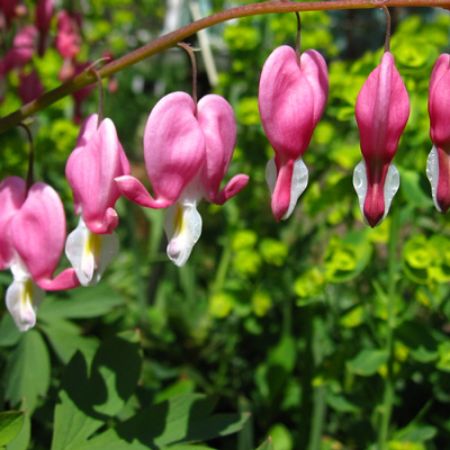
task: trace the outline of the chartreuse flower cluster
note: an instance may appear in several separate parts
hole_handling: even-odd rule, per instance
[[[47,184],[39,182],[30,186],[18,177],[7,177],[0,185],[0,267],[11,269],[14,279],[6,294],[6,304],[19,329],[24,331],[35,325],[37,308],[45,290],[57,290],[92,285],[99,281],[107,265],[118,252],[119,244],[114,231],[120,222],[114,205],[121,195],[145,208],[166,209],[165,230],[168,240],[167,255],[178,267],[185,264],[201,234],[203,221],[196,207],[202,199],[221,205],[240,192],[248,184],[249,176],[237,174],[221,188],[236,145],[236,121],[232,106],[222,97],[211,93],[199,100],[183,92],[175,92],[167,95],[156,104],[150,114],[145,128],[143,147],[147,174],[152,188],[151,194],[141,181],[131,175],[130,166],[112,120],[93,113],[83,124],[75,148],[67,161],[66,175],[73,192],[75,211],[80,217],[78,227],[67,236],[64,209],[58,194]],[[267,163],[266,175],[271,194],[271,206],[275,220],[288,219],[308,183],[308,170],[302,159],[325,108],[329,89],[327,66],[324,57],[315,50],[300,51],[284,45],[273,51],[265,63],[260,78],[258,103],[263,128],[275,152],[275,157]],[[394,62],[394,57],[387,47],[380,63],[369,76],[358,96],[355,111],[363,160],[355,167],[353,181],[363,215],[370,226],[378,225],[388,212],[400,181],[399,173],[392,163],[410,112],[408,94]],[[450,128],[447,123],[450,112],[450,54],[439,56],[431,77],[429,107],[433,147],[428,159],[427,172],[435,205],[439,211],[446,212],[450,206]],[[72,267],[54,275],[64,249]],[[303,293],[305,287],[298,285],[298,292]]]

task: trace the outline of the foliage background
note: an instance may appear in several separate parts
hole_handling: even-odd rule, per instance
[[[163,448],[181,442],[204,441],[219,434],[238,433],[208,441],[211,448],[253,450],[270,435],[275,450],[375,448],[386,407],[386,389],[392,381],[395,391],[389,439],[389,449],[441,449],[450,447],[449,391],[450,381],[450,230],[448,219],[434,210],[424,169],[431,146],[428,133],[427,96],[429,76],[436,58],[449,47],[450,15],[441,11],[401,9],[393,11],[394,32],[391,48],[411,98],[411,115],[395,160],[402,182],[389,218],[373,231],[363,224],[350,178],[360,156],[353,106],[362,83],[381,58],[385,19],[381,11],[362,11],[302,14],[302,47],[320,49],[330,65],[330,96],[324,117],[317,128],[304,160],[310,169],[310,184],[289,221],[276,224],[271,216],[263,169],[272,151],[262,131],[257,106],[258,77],[264,60],[277,45],[295,43],[296,21],[293,14],[260,16],[216,26],[207,31],[219,77],[214,87],[209,81],[199,53],[201,95],[213,91],[224,95],[234,106],[239,126],[238,143],[230,173],[245,172],[252,178],[244,193],[221,208],[203,203],[204,232],[185,268],[177,269],[166,259],[162,212],[140,209],[122,200],[119,204],[121,252],[98,287],[46,295],[36,329],[20,336],[4,310],[0,324],[0,361],[2,410],[24,409],[9,449]],[[161,96],[175,90],[190,91],[190,69],[183,51],[173,49],[117,74],[118,91],[106,97],[106,115],[113,118],[136,175],[145,180],[141,138],[148,113]],[[160,1],[104,0],[89,2],[81,1],[60,2],[84,15],[82,59],[96,60],[106,50],[118,56],[156,37],[165,29],[168,6]],[[37,154],[36,178],[52,184],[64,198],[69,230],[76,226],[70,190],[64,178],[64,163],[75,143],[78,127],[72,120],[72,99],[68,97],[35,116],[33,124]],[[19,129],[1,135],[1,176],[26,174],[27,143]],[[57,86],[62,59],[53,48],[34,62],[47,89]],[[2,116],[21,105],[15,91],[18,77],[12,73],[0,111]],[[233,5],[227,1],[200,1],[202,15]],[[210,410],[202,404],[211,400],[232,416],[206,418]],[[191,21],[188,3],[181,2],[178,25]],[[162,416],[171,433],[186,428],[186,436],[164,438]],[[95,91],[83,105],[86,114],[97,110]],[[9,273],[0,273],[2,291],[12,281]],[[191,434],[198,416],[201,432]],[[185,448],[208,448],[186,444]]]

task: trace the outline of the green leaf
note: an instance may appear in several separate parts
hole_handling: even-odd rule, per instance
[[[355,413],[359,411],[359,408],[354,404],[349,401],[342,395],[338,395],[328,392],[327,395],[327,403],[335,410],[339,412],[348,413]]]
[[[60,319],[56,319],[51,322],[42,324],[41,328],[46,335],[55,352],[63,363],[67,364],[74,354],[78,351],[82,352],[88,360],[92,360],[99,344],[96,338],[80,336],[81,331],[79,327],[70,322]]]
[[[273,442],[271,437],[267,437],[269,438],[259,446],[256,450],[274,450]]]
[[[10,315],[11,314],[4,314],[1,320],[0,325],[0,346],[6,346],[4,347],[16,345],[21,338],[22,334],[18,329]]]
[[[21,429],[17,435],[7,446],[7,450],[28,450],[31,436],[31,422],[30,417],[27,413],[24,417],[23,424]]]
[[[16,411],[10,411],[6,412],[0,412],[0,446],[4,446],[10,443],[20,432],[23,426],[24,420],[24,413]]]
[[[421,186],[421,175],[416,171],[408,170],[401,167],[399,168],[401,179],[400,190],[406,202],[412,206],[422,208],[426,208],[431,207],[433,203],[430,195],[425,194],[425,193]]]
[[[117,434],[129,442],[136,440],[150,448],[161,448],[171,444],[204,441],[209,439],[234,433],[242,429],[249,416],[248,414],[222,414],[210,415],[215,402],[199,394],[189,394],[174,398],[168,401],[148,407],[129,420],[118,426]]]
[[[118,413],[125,403],[135,390],[139,377],[141,368],[141,358],[138,332],[132,332],[114,337],[105,342],[99,349],[94,359],[92,371],[93,373],[92,379],[95,379],[97,373],[103,379],[103,390],[105,390],[105,401],[94,404],[94,410],[99,413],[110,415],[114,415]]]
[[[62,383],[63,389],[59,395],[60,401],[56,406],[54,416],[54,432],[52,440],[51,450],[71,450],[86,442],[87,438],[103,425],[103,422],[97,418],[91,416],[90,401],[95,398],[95,394],[88,389],[88,368],[86,362],[81,353],[77,353],[72,359],[65,370]]]
[[[27,411],[31,411],[37,406],[38,397],[46,395],[50,381],[50,362],[48,350],[44,341],[39,332],[34,330],[24,333],[16,349],[11,354],[8,363],[5,376],[6,382],[6,398],[14,405],[21,404]]]
[[[102,284],[86,289],[80,289],[70,292],[70,298],[66,300],[49,298],[42,305],[39,311],[40,321],[50,322],[56,318],[90,318],[100,316],[107,313],[117,306],[124,304],[124,298],[119,294],[113,290],[106,284]]]
[[[366,349],[361,351],[358,355],[347,363],[347,367],[349,371],[357,375],[364,376],[371,376],[375,374],[380,367],[388,361],[388,353],[384,350]]]
[[[105,419],[104,415],[113,416],[118,413],[135,390],[140,372],[141,358],[139,348],[139,334],[135,332],[122,334],[105,341],[96,353],[90,372],[87,362],[81,353],[77,353],[72,359],[66,369],[63,379],[60,401],[55,410],[55,428],[52,445],[52,450],[74,450],[88,445],[87,439],[99,428],[103,425]],[[97,445],[97,441],[93,439],[89,446]],[[116,443],[121,440],[116,436]],[[108,448],[111,448],[108,441]]]
[[[424,442],[432,439],[437,435],[437,430],[434,426],[428,425],[415,423],[411,424],[395,433],[394,438],[401,441]]]

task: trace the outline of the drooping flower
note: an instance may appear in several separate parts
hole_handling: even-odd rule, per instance
[[[27,25],[18,31],[13,40],[13,47],[7,52],[5,56],[0,62],[0,76],[6,74],[13,69],[25,66],[33,57],[36,47],[36,43],[38,32],[36,28],[32,25]]]
[[[299,197],[305,189],[308,181],[308,171],[302,159],[303,155],[308,147],[315,127],[322,116],[328,95],[328,75],[326,63],[321,54],[314,50],[308,50],[299,56],[295,50],[288,46],[281,46],[274,50],[264,64],[259,85],[259,109],[264,130],[275,152],[275,157],[268,162],[266,169],[266,178],[272,194],[271,207],[276,220],[286,219],[291,215]]]
[[[357,98],[355,113],[360,135],[360,143],[363,159],[355,168],[353,178],[353,183],[358,196],[361,210],[368,223],[373,227],[379,223],[387,215],[393,198],[399,187],[400,179],[397,169],[391,163],[395,155],[401,135],[406,125],[409,116],[410,108],[408,94],[400,75],[396,68],[393,56],[390,52],[386,51],[379,66],[373,70],[364,84]]]
[[[428,106],[430,118],[430,135],[433,143],[433,147],[429,155],[427,163],[427,175],[431,184],[433,200],[435,205],[438,210],[444,213],[449,209],[450,205],[450,129],[449,125],[450,107],[450,54],[442,54],[438,59],[433,70],[430,81]]]
[[[10,231],[10,222],[11,220],[21,207],[25,200],[26,196],[26,184],[24,180],[18,177],[12,176],[3,180],[0,184],[0,271],[10,267],[14,254],[9,229]]]
[[[56,46],[57,50],[64,59],[73,59],[78,55],[81,45],[81,39],[80,32],[81,18],[79,15],[71,14],[65,10],[63,10],[58,13],[57,20],[57,27]]]
[[[6,295],[6,305],[18,327],[21,331],[25,331],[34,326],[36,321],[36,310],[44,294],[43,290],[63,290],[73,288],[80,285],[73,269],[65,269],[55,277],[53,277],[62,253],[65,237],[65,218],[63,206],[57,193],[48,185],[44,183],[35,183],[26,194],[25,181],[12,177],[3,182],[0,187],[2,210],[9,218],[2,222],[0,228],[1,236],[2,268],[9,267],[13,274],[14,280],[7,290]]]
[[[82,128],[75,148],[69,158],[66,165],[66,176],[74,194],[75,211],[80,217],[79,224],[75,230],[68,236],[66,244],[66,254],[76,271],[79,280],[82,285],[88,285],[98,282],[106,266],[117,253],[118,249],[118,238],[113,232],[118,224],[118,215],[114,208],[116,201],[120,197],[120,193],[114,181],[116,177],[130,174],[130,167],[124,151],[119,141],[115,127],[112,121],[106,118],[99,123],[99,118],[97,114],[92,114],[85,122]]]
[[[45,53],[47,37],[53,15],[54,7],[53,0],[38,0],[36,7],[36,15],[35,19],[36,27],[39,31],[40,34],[39,39],[39,53],[41,57]]]
[[[167,254],[176,265],[181,266],[186,262],[201,233],[202,221],[196,207],[202,196],[211,202],[222,204],[240,191],[248,183],[248,176],[241,174],[234,176],[221,191],[220,184],[225,174],[232,156],[236,139],[236,125],[233,110],[225,99],[217,95],[206,95],[196,105],[192,97],[183,92],[175,92],[166,96],[157,103],[149,116],[144,133],[144,154],[147,173],[153,188],[154,196],[149,193],[139,180],[131,176],[124,176],[116,179],[119,188],[124,195],[139,205],[151,208],[169,208],[166,218],[165,229],[168,239]]]
[[[37,72],[34,68],[31,72],[27,73],[23,71],[19,73],[19,81],[18,92],[21,99],[23,103],[27,103],[35,99],[41,95],[44,91],[44,89]]]

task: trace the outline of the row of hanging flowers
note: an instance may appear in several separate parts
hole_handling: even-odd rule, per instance
[[[210,94],[197,101],[195,75],[192,95],[182,92],[169,93],[153,107],[146,124],[143,145],[146,169],[153,194],[133,175],[112,119],[102,117],[102,108],[83,123],[75,148],[67,160],[66,176],[73,193],[75,212],[80,216],[78,226],[66,238],[66,223],[63,205],[56,191],[44,182],[32,182],[32,163],[27,181],[15,176],[8,177],[0,183],[0,269],[11,269],[14,279],[6,293],[6,305],[20,330],[25,331],[35,325],[37,308],[45,292],[97,284],[110,260],[118,253],[119,245],[115,230],[120,222],[114,205],[121,195],[143,207],[167,210],[164,228],[168,240],[167,255],[178,267],[185,264],[201,234],[203,222],[196,205],[202,200],[221,205],[237,194],[248,184],[249,175],[237,174],[221,188],[236,144],[236,122],[232,106],[222,96]],[[288,219],[308,183],[308,170],[302,159],[325,108],[329,89],[327,65],[322,55],[315,50],[300,51],[300,20],[298,14],[299,28],[296,49],[284,45],[275,49],[263,65],[259,87],[259,108],[262,125],[276,155],[267,163],[266,178],[271,194],[271,209],[276,220]],[[386,217],[400,182],[399,174],[392,162],[410,113],[408,94],[389,49],[389,26],[381,63],[372,71],[358,95],[355,111],[363,159],[354,170],[353,182],[363,216],[370,226],[376,226]],[[450,55],[442,54],[435,64],[430,80],[429,101],[432,147],[426,170],[434,202],[439,211],[446,212],[450,205],[450,129],[447,118],[450,113]],[[72,267],[54,275],[64,249]],[[195,59],[191,48],[185,44],[179,44],[190,54],[195,74]]]

